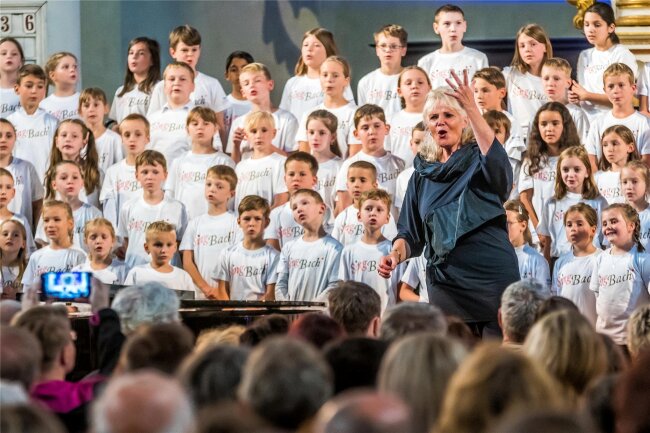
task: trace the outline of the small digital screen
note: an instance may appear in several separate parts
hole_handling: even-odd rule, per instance
[[[48,298],[61,299],[69,299],[88,298],[90,294],[90,274],[86,272],[65,272],[61,273],[51,272],[43,275],[43,291]]]

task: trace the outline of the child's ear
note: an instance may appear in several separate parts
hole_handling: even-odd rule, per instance
[[[144,249],[147,254],[149,254],[150,253],[148,244],[146,241],[144,244]]]
[[[434,20],[433,25],[433,27],[434,33],[439,35],[438,25]]]
[[[265,229],[269,226],[270,222],[270,218],[268,217],[267,216],[264,220],[264,229]]]
[[[361,221],[361,214],[360,209],[357,213],[357,219],[360,223]]]
[[[501,99],[504,99],[506,96],[506,92],[507,92],[506,88],[499,88],[498,90],[497,88],[497,93]]]
[[[229,194],[230,194],[230,198],[233,198],[235,196],[236,192],[236,190],[231,190]],[[238,224],[239,222],[239,217],[238,219]]]
[[[359,139],[358,129],[357,131],[356,127],[353,131],[353,134],[356,139]]]
[[[388,134],[390,132],[390,128],[391,128],[389,124],[387,123],[385,123],[386,130],[386,134]]]
[[[277,133],[277,129],[273,129],[273,138],[275,138]]]
[[[175,57],[175,52],[176,52],[175,48],[171,47],[169,49],[170,56],[173,58]]]
[[[275,84],[274,80],[269,80],[268,83],[268,90],[271,91],[274,89],[275,85]]]

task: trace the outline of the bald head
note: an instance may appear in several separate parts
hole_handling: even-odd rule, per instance
[[[407,433],[411,431],[411,414],[405,403],[393,396],[370,391],[355,391],[344,393],[332,399],[322,407],[318,414],[314,429],[314,433],[355,433],[359,432],[370,433],[387,433],[402,432]]]
[[[111,380],[102,395],[93,408],[93,425],[95,433],[163,433],[170,432],[189,433],[193,427],[193,414],[189,400],[180,385],[173,379],[152,371],[144,371],[120,376]]]

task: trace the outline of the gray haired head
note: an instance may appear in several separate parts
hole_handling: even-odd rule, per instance
[[[150,282],[142,285],[133,286],[123,289],[118,293],[113,302],[112,307],[117,313],[120,319],[121,326],[123,334],[129,334],[142,324],[148,324],[178,322],[180,318],[178,313],[180,302],[174,291],[159,283],[154,282]]]
[[[551,296],[548,287],[533,279],[524,279],[509,285],[502,294],[500,311],[501,313],[501,324],[505,338],[514,343],[523,343],[529,331],[534,324],[537,311],[544,300]]]
[[[386,310],[382,319],[380,330],[380,338],[386,341],[393,341],[403,336],[410,335],[416,332],[431,332],[437,335],[445,336],[447,332],[447,322],[442,310],[432,304],[412,302],[403,302],[392,307]]]

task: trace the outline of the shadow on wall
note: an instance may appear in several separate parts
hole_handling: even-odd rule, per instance
[[[267,44],[272,44],[273,49],[273,53],[278,65],[283,64],[290,76],[292,76],[295,64],[300,54],[301,48],[294,43],[287,30],[280,9],[278,0],[266,0],[264,3],[264,12],[262,34],[263,42]],[[294,17],[297,17],[301,7],[305,7],[310,8],[314,12],[314,7],[310,7],[308,3],[293,1],[289,1]]]

